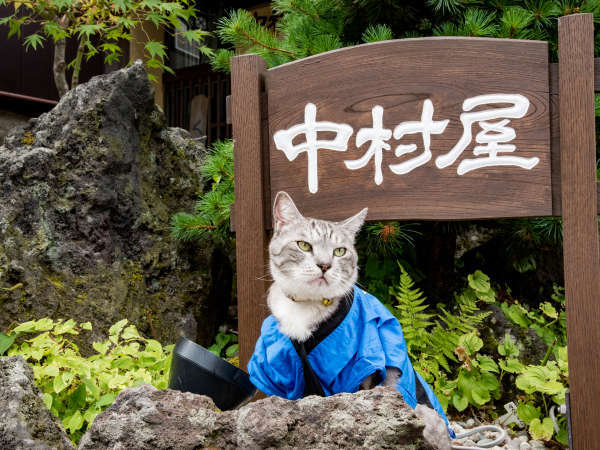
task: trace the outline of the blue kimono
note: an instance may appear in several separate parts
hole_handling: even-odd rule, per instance
[[[343,392],[356,392],[363,380],[377,371],[381,379],[385,378],[386,367],[394,367],[400,370],[401,376],[396,387],[406,402],[414,409],[418,403],[424,403],[436,410],[448,425],[448,421],[438,400],[430,387],[414,369],[409,359],[400,323],[375,297],[355,286],[352,305],[339,324],[313,348],[308,351],[305,357],[320,383],[325,396]],[[305,374],[302,360],[290,338],[280,332],[275,318],[270,314],[263,323],[261,333],[248,366],[251,382],[265,394],[278,396],[293,400],[303,397],[305,390]],[[454,437],[453,431],[449,428],[450,436]]]

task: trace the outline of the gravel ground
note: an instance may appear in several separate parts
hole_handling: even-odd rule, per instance
[[[507,436],[503,444],[491,447],[485,447],[494,450],[539,450],[553,448],[547,446],[544,442],[537,440],[531,440],[526,431],[521,431],[516,433],[505,427]],[[483,431],[471,435],[461,439],[457,439],[452,442],[453,445],[459,445],[467,447],[481,447],[492,442],[498,437],[498,433],[491,431]],[[459,435],[479,425],[474,419],[470,419],[465,422],[451,422],[451,426],[458,436]]]

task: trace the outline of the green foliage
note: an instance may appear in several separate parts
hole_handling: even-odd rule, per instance
[[[238,353],[239,349],[237,342],[239,341],[236,335],[231,333],[225,333],[219,332],[215,339],[215,343],[207,349],[217,356],[225,358],[233,358]]]
[[[229,230],[230,226],[230,207],[234,201],[233,152],[233,144],[231,140],[215,142],[212,147],[201,168],[204,180],[209,187],[207,192],[203,193],[196,205],[194,214],[180,212],[174,215],[172,219],[171,228],[173,238],[185,242],[199,240],[209,237],[222,246],[229,248],[233,243],[233,238]]]
[[[40,0],[35,2],[15,0],[1,0],[0,5],[10,5],[12,14],[0,18],[0,25],[9,26],[9,37],[16,35],[20,36],[22,31],[29,33],[23,41],[26,48],[36,50],[44,45],[44,41],[55,43],[68,38],[76,39],[80,47],[72,61],[68,62],[66,66],[74,69],[71,88],[75,87],[77,78],[83,59],[88,60],[96,54],[103,53],[106,63],[113,63],[121,57],[122,50],[118,44],[119,40],[132,40],[134,29],[140,29],[148,38],[145,48],[148,58],[145,64],[150,68],[156,68],[173,72],[165,63],[166,57],[164,44],[149,38],[148,22],[152,23],[154,27],[172,31],[173,34],[180,35],[198,48],[206,55],[211,51],[201,43],[208,33],[201,30],[184,30],[184,24],[197,13],[193,2],[187,0],[122,0],[111,2],[96,0]]]
[[[416,370],[433,386],[437,396],[445,409],[450,406],[460,413],[470,407],[479,409],[479,415],[484,414],[481,406],[492,405],[499,409],[507,400],[515,400],[515,390],[520,391],[517,414],[527,424],[530,435],[536,439],[546,440],[555,439],[564,444],[567,437],[564,418],[559,418],[560,431],[556,434],[549,415],[549,403],[561,404],[565,402],[565,393],[568,383],[568,371],[564,314],[564,297],[562,288],[556,287],[550,301],[541,302],[538,309],[530,309],[515,302],[509,305],[505,302],[498,303],[505,316],[518,327],[533,329],[549,345],[546,355],[539,364],[525,364],[519,359],[521,344],[507,331],[503,339],[494,345],[485,345],[479,334],[484,320],[490,313],[480,311],[480,305],[496,302],[496,296],[488,277],[479,270],[467,277],[467,285],[459,294],[455,294],[456,305],[449,311],[439,304],[435,310],[427,305],[427,300],[401,265],[399,281],[390,288],[390,295],[396,302],[393,312],[401,323],[409,354]]]
[[[388,26],[384,25],[371,25],[363,32],[362,39],[365,43],[381,41],[390,40],[394,38],[392,31]]]
[[[91,322],[77,324],[73,319],[56,321],[47,318],[22,323],[7,333],[0,334],[0,356],[8,343],[8,356],[21,355],[33,368],[35,383],[42,391],[44,403],[61,421],[73,441],[77,442],[96,416],[111,404],[121,390],[147,383],[161,389],[167,388],[172,346],[163,347],[158,341],[142,337],[134,325],[128,325],[127,318],[117,322],[110,328],[108,340],[92,343],[96,353],[88,357],[83,357],[75,343],[70,340],[69,336],[92,330]]]

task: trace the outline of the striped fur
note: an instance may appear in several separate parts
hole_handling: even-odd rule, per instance
[[[274,282],[268,293],[268,304],[272,313],[278,321],[281,331],[290,337],[302,341],[306,340],[321,322],[327,319],[335,310],[339,302],[352,290],[358,275],[358,256],[354,246],[355,237],[363,223],[367,213],[366,208],[355,215],[341,222],[335,222],[303,217],[297,209],[289,195],[284,192],[279,192],[275,200],[273,213],[274,221],[274,233],[269,246],[269,266]],[[310,251],[304,251],[299,246],[298,241],[308,242],[312,247]],[[335,248],[346,248],[344,256],[334,256]],[[332,304],[326,307],[321,300],[326,299],[332,300]],[[323,274],[322,266],[330,267]]]

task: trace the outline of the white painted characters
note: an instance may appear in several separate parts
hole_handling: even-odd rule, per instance
[[[359,147],[371,140],[371,144],[365,154],[360,158],[356,160],[348,160],[343,162],[348,169],[355,170],[364,167],[373,156],[375,165],[375,175],[374,180],[377,185],[381,184],[383,180],[383,176],[381,167],[383,156],[383,150],[390,150],[390,145],[385,142],[391,138],[393,132],[389,129],[384,129],[382,123],[383,113],[384,109],[380,106],[375,106],[372,110],[373,128],[361,128],[358,132],[356,138],[356,146]]]
[[[310,193],[316,193],[318,190],[318,157],[317,153],[318,149],[328,149],[338,151],[346,151],[348,141],[353,132],[353,128],[349,125],[330,122],[316,122],[316,107],[313,103],[308,103],[305,108],[304,117],[305,123],[293,126],[286,130],[280,130],[275,133],[273,137],[277,148],[285,153],[288,160],[293,161],[301,152],[306,152],[308,161],[308,185]],[[326,131],[335,132],[337,136],[332,140],[318,140],[318,131]],[[305,134],[305,141],[297,145],[293,145],[294,138],[302,134]]]
[[[472,141],[472,126],[476,121],[483,130],[476,135],[476,142],[483,145],[475,146],[473,152],[477,156],[487,154],[486,158],[464,159],[458,166],[457,173],[461,175],[475,169],[494,166],[516,166],[527,169],[531,169],[539,163],[539,157],[527,158],[512,156],[498,156],[498,152],[512,152],[516,151],[516,145],[506,144],[516,137],[515,129],[505,126],[510,122],[509,118],[523,118],[528,111],[530,103],[527,98],[519,94],[508,95],[502,94],[489,94],[466,99],[463,103],[463,111],[470,111],[477,106],[493,104],[512,104],[513,106],[505,108],[486,109],[474,112],[463,112],[459,118],[463,126],[463,134],[459,141],[448,154],[436,158],[436,164],[437,168],[443,168],[454,163],[458,157]],[[496,122],[488,122],[495,119],[503,119]]]
[[[508,125],[511,119],[521,118],[525,116],[531,103],[525,96],[518,94],[489,94],[468,98],[463,103],[463,113],[459,116],[463,127],[463,134],[454,147],[446,154],[437,157],[435,161],[436,166],[441,169],[452,165],[470,144],[473,138],[473,128],[477,123],[481,130],[476,135],[475,140],[477,144],[472,153],[480,158],[464,158],[456,169],[459,176],[476,169],[495,166],[514,166],[530,170],[539,163],[539,157],[526,158],[513,155],[499,155],[499,153],[515,153],[516,145],[507,143],[516,138],[516,131]],[[359,148],[370,141],[368,149],[360,158],[352,160],[344,160],[345,166],[352,171],[365,167],[373,158],[375,169],[374,180],[376,185],[383,183],[383,150],[390,150],[391,146],[388,142],[392,136],[396,140],[401,140],[406,134],[421,134],[423,143],[423,152],[407,160],[393,164],[389,164],[389,168],[394,174],[403,175],[427,163],[432,159],[431,144],[431,136],[442,134],[450,120],[433,120],[434,106],[429,98],[423,102],[421,121],[406,121],[399,124],[392,130],[383,127],[384,107],[377,105],[372,108],[372,128],[360,128],[356,136],[356,147]],[[308,161],[308,189],[313,194],[318,191],[318,149],[346,151],[348,147],[348,142],[354,131],[350,125],[331,122],[316,122],[317,107],[309,102],[304,110],[304,123],[293,126],[286,130],[279,130],[273,135],[276,148],[284,152],[288,160],[293,161],[301,152],[306,152]],[[394,153],[397,158],[416,151],[418,147],[414,144],[398,144]],[[318,139],[318,131],[336,132],[335,138],[328,140]],[[507,104],[513,106],[490,108],[474,111],[477,106]],[[293,140],[303,133],[306,141],[294,145]]]

